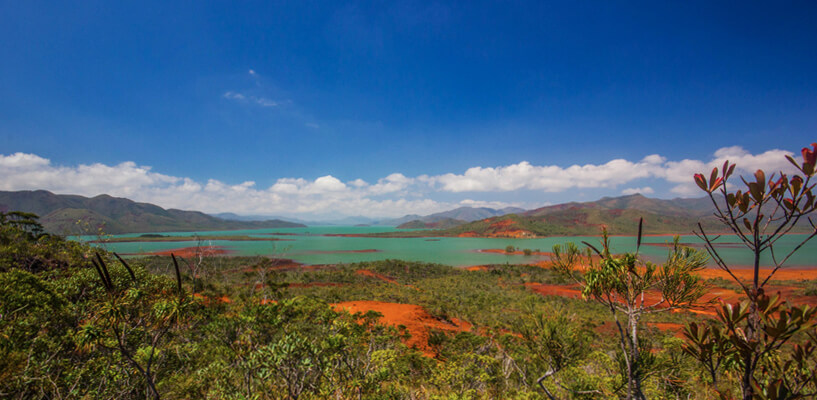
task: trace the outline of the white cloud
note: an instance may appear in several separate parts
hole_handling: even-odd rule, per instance
[[[796,169],[785,159],[786,155],[793,156],[793,152],[776,149],[770,150],[754,155],[739,146],[720,148],[713,155],[713,159],[706,161],[685,159],[680,161],[665,162],[664,174],[659,177],[676,184],[670,191],[681,196],[698,196],[702,194],[699,188],[694,184],[693,177],[695,173],[703,173],[708,176],[713,168],[721,168],[726,160],[736,165],[735,175],[743,175],[750,174],[759,169],[766,171],[768,177],[773,172],[793,173]]]
[[[335,192],[344,191],[347,187],[346,185],[336,178],[330,175],[317,178],[312,185],[312,189],[316,193],[331,192]]]
[[[45,166],[49,164],[49,160],[46,159],[33,154],[29,154],[18,152],[11,155],[0,158],[0,167],[13,168],[28,168],[32,167]]]
[[[227,99],[236,100],[245,100],[246,98],[243,94],[230,91],[224,93],[223,97]]]
[[[501,209],[509,207],[528,208],[535,208],[520,202],[511,202],[513,203],[498,201],[485,201],[469,199],[464,199],[459,202],[458,205],[464,207],[484,208]]]
[[[263,107],[274,107],[279,105],[281,104],[277,102],[266,98],[260,97],[252,97],[253,100],[258,104]]]
[[[651,187],[647,186],[646,187],[636,188],[629,188],[622,190],[621,194],[626,195],[640,194],[644,195],[648,194],[652,194],[655,192],[654,191]]]
[[[282,102],[275,101],[264,97],[259,97],[250,95],[246,95],[238,92],[228,91],[223,94],[224,98],[235,101],[242,102],[250,102],[258,105],[264,107],[276,107],[282,104]]]
[[[369,185],[368,184],[367,182],[363,180],[358,178],[348,183],[354,187],[361,188]]]
[[[561,192],[571,189],[607,189],[607,194],[624,193],[694,196],[702,194],[692,181],[693,173],[707,172],[727,159],[738,164],[737,174],[750,174],[749,168],[761,168],[767,171],[792,171],[784,156],[793,154],[783,150],[771,150],[754,155],[739,146],[718,149],[709,160],[690,160],[670,161],[659,155],[650,155],[637,162],[617,159],[605,163],[567,166],[538,166],[525,162],[500,167],[473,167],[460,174],[449,173],[435,176],[422,175],[410,177],[400,173],[392,173],[371,184],[359,178],[345,182],[330,174],[312,179],[283,177],[267,188],[259,188],[254,181],[231,184],[212,179],[200,183],[190,178],[165,175],[131,161],[110,165],[98,163],[73,166],[59,166],[36,154],[16,153],[0,156],[0,190],[48,190],[53,192],[91,196],[106,194],[157,204],[163,207],[218,212],[228,211],[249,214],[363,215],[373,217],[393,217],[408,214],[428,214],[463,206],[501,208],[509,206],[536,207],[532,204],[485,200],[473,195],[466,197],[460,193],[494,193],[520,191]],[[670,191],[662,193],[654,189],[661,182],[670,183]],[[549,199],[541,198],[538,205]]]
[[[636,163],[622,159],[616,159],[600,165],[589,164],[583,165],[575,165],[565,168],[557,166],[535,166],[526,161],[502,167],[474,167],[466,170],[464,174],[458,175],[450,173],[431,178],[431,180],[440,185],[442,190],[452,192],[513,191],[523,189],[551,192],[559,192],[572,188],[611,188],[638,179],[653,177],[660,173],[664,158],[656,155],[651,155]]]
[[[378,195],[399,192],[405,190],[410,184],[414,183],[414,179],[409,178],[399,173],[393,173],[384,178],[379,179],[377,183],[369,187],[369,192],[373,194]]]

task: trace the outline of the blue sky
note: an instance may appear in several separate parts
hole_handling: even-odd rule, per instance
[[[361,215],[384,216],[431,212],[459,205],[534,206],[573,200],[583,201],[637,191],[663,198],[697,195],[682,178],[725,157],[747,161],[746,167],[784,168],[777,160],[816,140],[817,118],[817,6],[810,2],[476,2],[227,2],[80,2],[0,1],[0,190],[40,189],[88,195],[107,193],[178,208],[307,216]]]

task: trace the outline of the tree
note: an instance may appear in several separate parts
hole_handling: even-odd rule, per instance
[[[45,235],[46,235],[44,228],[38,221],[39,218],[36,214],[18,211],[12,211],[8,212],[0,212],[0,226],[6,226],[13,227],[22,231],[25,232],[30,239],[35,240]]]
[[[799,171],[789,175],[780,172],[777,178],[773,174],[767,178],[764,171],[756,170],[753,181],[740,178],[746,189],[734,191],[727,183],[737,166],[727,160],[720,170],[714,167],[708,179],[702,174],[695,174],[694,181],[707,194],[715,208],[714,216],[730,230],[753,255],[752,280],[748,282],[739,278],[717,250],[718,236],[710,235],[699,223],[696,235],[703,240],[707,250],[718,267],[727,272],[741,287],[748,299],[742,303],[722,306],[717,312],[718,320],[707,325],[692,323],[684,333],[691,342],[685,349],[705,366],[712,378],[714,387],[718,390],[717,371],[727,365],[736,366],[740,373],[740,391],[743,399],[764,398],[796,398],[804,395],[809,385],[814,385],[817,378],[813,373],[799,373],[808,370],[812,370],[815,338],[813,332],[808,332],[809,340],[790,349],[788,362],[774,357],[793,336],[814,327],[815,310],[805,307],[791,307],[785,304],[779,296],[768,296],[764,289],[777,271],[785,266],[790,257],[817,234],[817,227],[807,216],[817,209],[813,180],[817,158],[817,144],[812,143],[812,149],[803,148],[801,163],[790,156],[785,157]],[[775,252],[777,242],[807,220],[812,229],[794,248],[781,254]],[[769,254],[772,264],[769,273],[761,276],[760,262],[764,254]]]
[[[93,264],[105,293],[95,305],[97,311],[79,328],[78,343],[85,347],[98,349],[110,354],[118,354],[125,364],[134,369],[145,382],[145,399],[161,399],[157,386],[159,367],[165,355],[164,348],[168,343],[171,336],[190,322],[191,309],[195,304],[184,291],[177,261],[173,258],[176,275],[175,295],[171,293],[171,285],[168,279],[150,274],[135,274],[132,268],[121,258],[117,257],[128,274],[127,278],[122,274],[114,275],[101,255],[97,252]]]
[[[532,309],[523,315],[523,319],[513,325],[513,330],[518,333],[522,349],[521,353],[526,356],[528,362],[513,362],[513,366],[525,381],[528,381],[528,370],[547,371],[534,380],[544,392],[549,399],[553,400],[557,397],[545,386],[544,381],[550,378],[557,388],[573,395],[603,394],[598,390],[584,390],[572,388],[570,384],[566,385],[555,378],[556,374],[574,365],[589,352],[590,335],[564,309],[553,308],[546,311]]]
[[[553,247],[553,268],[572,279],[581,286],[583,297],[594,299],[608,309],[614,319],[619,335],[619,342],[627,378],[627,399],[645,399],[641,383],[655,371],[651,366],[653,360],[648,351],[643,353],[644,341],[639,336],[642,317],[649,314],[693,307],[704,293],[705,286],[695,273],[704,267],[707,261],[706,253],[680,246],[678,238],[674,239],[667,261],[662,266],[643,261],[637,253],[640,247],[642,221],[639,221],[637,252],[617,255],[611,253],[606,229],[602,232],[602,251],[585,242],[587,249],[583,254],[574,243],[569,243],[564,247],[557,245]],[[619,316],[625,317],[623,323]]]

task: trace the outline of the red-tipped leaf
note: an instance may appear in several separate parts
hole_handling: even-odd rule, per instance
[[[694,180],[698,187],[705,191],[708,191],[708,186],[705,179],[703,175],[699,173],[694,175]]]
[[[712,182],[713,182],[717,179],[718,175],[718,170],[717,168],[713,168],[712,172],[711,172],[709,181],[710,183],[710,189],[712,186]]]

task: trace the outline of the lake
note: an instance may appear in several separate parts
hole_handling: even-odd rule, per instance
[[[505,249],[508,245],[524,249],[550,251],[554,244],[586,241],[594,245],[599,244],[599,237],[553,237],[533,239],[479,238],[381,238],[324,236],[330,234],[361,234],[399,231],[391,227],[324,226],[320,227],[262,229],[253,230],[197,232],[201,235],[237,235],[257,237],[274,237],[282,240],[276,241],[228,241],[222,240],[206,241],[203,245],[222,246],[234,255],[249,256],[258,255],[287,258],[306,264],[329,264],[394,259],[439,263],[455,266],[462,266],[486,264],[524,264],[547,260],[547,256],[536,256],[512,255],[478,252],[484,249]],[[179,242],[131,242],[109,243],[103,245],[109,250],[124,254],[133,254],[153,252],[197,245],[196,241]],[[718,249],[727,261],[735,265],[748,265],[752,264],[751,254],[740,246],[735,236],[722,236],[719,242],[723,245]],[[671,236],[651,236],[643,238],[641,252],[644,257],[660,263],[666,256],[669,250],[664,246],[655,246],[673,241]],[[817,237],[802,248],[787,262],[788,266],[817,267]],[[617,252],[634,251],[637,238],[629,236],[617,236],[611,238],[612,249]],[[789,235],[778,241],[777,254],[781,255],[795,246],[806,236],[802,235]],[[701,241],[693,235],[681,236],[681,242],[700,245]],[[160,232],[166,236],[193,236],[191,232]],[[138,237],[141,233],[112,236],[117,237]],[[96,237],[73,237],[79,240],[92,240]]]

